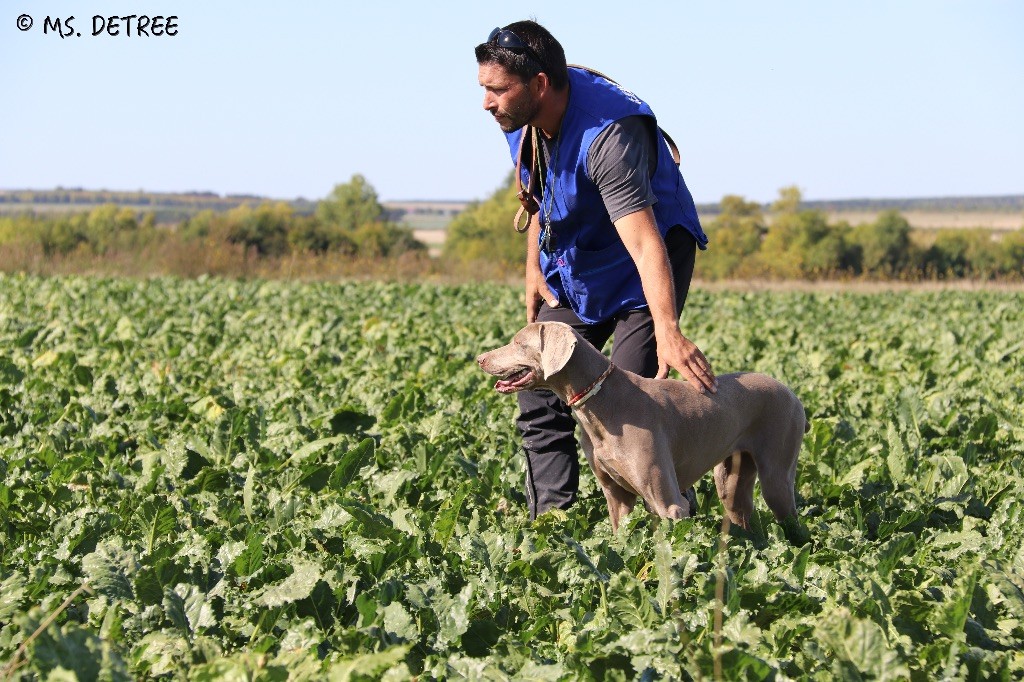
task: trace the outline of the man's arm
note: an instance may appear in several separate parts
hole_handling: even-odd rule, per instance
[[[625,215],[614,222],[615,227],[638,269],[644,293],[654,323],[659,367],[658,378],[666,378],[669,367],[675,369],[695,387],[702,392],[707,390],[713,393],[717,391],[717,382],[709,362],[697,346],[683,336],[679,329],[671,270],[664,242],[657,227],[652,207],[647,208]]]

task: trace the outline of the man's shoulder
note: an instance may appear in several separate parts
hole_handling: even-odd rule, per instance
[[[649,111],[647,105],[634,93],[602,73],[583,67],[575,66],[570,68],[570,87],[576,87],[588,100],[593,99],[606,103],[616,103],[629,107],[637,108],[645,112]]]
[[[655,140],[655,123],[653,118],[645,115],[636,114],[624,117],[611,122],[595,136],[588,154],[592,162],[599,158],[614,159],[623,156],[625,148],[638,145],[648,153],[654,148]]]

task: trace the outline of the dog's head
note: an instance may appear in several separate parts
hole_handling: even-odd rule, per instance
[[[508,394],[547,385],[549,379],[563,369],[569,361],[577,344],[577,336],[569,325],[557,322],[541,322],[528,324],[516,334],[508,345],[482,354],[477,359],[478,365],[486,372],[500,378],[494,388],[502,393]]]

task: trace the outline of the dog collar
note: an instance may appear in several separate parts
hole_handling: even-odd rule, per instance
[[[598,377],[595,382],[581,392],[573,396],[567,401],[567,405],[571,408],[576,408],[580,407],[600,391],[604,382],[614,369],[614,365],[610,363],[608,367],[603,374]]]

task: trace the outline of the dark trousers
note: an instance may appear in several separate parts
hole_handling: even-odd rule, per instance
[[[518,392],[520,415],[517,421],[526,457],[525,491],[532,519],[550,508],[567,508],[575,502],[579,483],[579,463],[578,444],[574,434],[576,424],[568,407],[549,390]],[[628,311],[604,322],[592,325],[582,322],[569,307],[550,307],[543,303],[537,321],[559,321],[569,324],[597,349],[602,349],[609,338],[614,337],[611,358],[616,366],[644,377],[653,377],[657,374],[658,362],[653,320],[648,309]],[[685,303],[693,273],[697,241],[684,228],[676,227],[669,231],[665,240],[672,271],[678,317]]]

